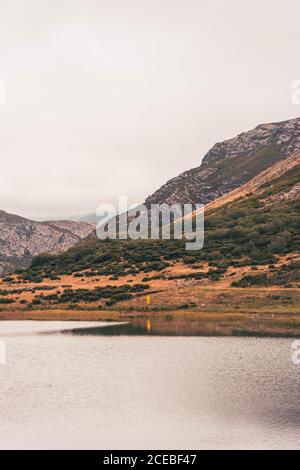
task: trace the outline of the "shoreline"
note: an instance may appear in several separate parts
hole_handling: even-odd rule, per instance
[[[255,313],[232,312],[222,313],[218,312],[212,313],[190,310],[181,311],[175,310],[162,311],[158,312],[149,311],[95,310],[69,310],[57,309],[53,310],[12,311],[0,312],[0,326],[2,321],[102,321],[107,323],[116,322],[129,325],[122,329],[121,325],[105,326],[106,334],[110,334],[108,328],[112,329],[111,334],[115,335],[122,334],[134,335],[181,336],[214,336],[233,337],[300,338],[299,315],[295,314],[274,314],[265,312]]]

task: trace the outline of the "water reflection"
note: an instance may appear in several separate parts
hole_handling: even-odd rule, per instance
[[[138,319],[129,322],[108,324],[94,327],[92,326],[81,328],[69,329],[62,332],[66,334],[81,335],[118,336],[142,336],[146,335],[153,336],[201,336],[207,333],[198,322],[169,320]]]
[[[151,320],[146,320],[148,321],[140,322],[121,323],[117,324],[115,323],[111,325],[107,324],[104,326],[96,327],[80,328],[64,330],[63,333],[68,334],[77,335],[116,336],[128,335],[133,336],[137,335],[138,336],[145,335],[156,334],[151,328]]]
[[[211,318],[201,317],[166,315],[164,317],[154,318],[144,318],[133,317],[123,322],[119,322],[108,321],[86,327],[78,327],[61,332],[65,334],[82,335],[111,336],[171,336],[175,337],[218,336],[271,337],[300,337],[293,331],[289,331],[285,329],[280,330],[263,324],[254,323],[252,320],[242,319],[237,315],[233,315],[225,319],[219,318]]]

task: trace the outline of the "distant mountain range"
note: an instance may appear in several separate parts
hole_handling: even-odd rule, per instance
[[[86,222],[92,224],[97,224],[101,219],[101,217],[96,215],[96,212],[92,212],[87,214],[79,216],[74,218],[74,220],[81,222]]]
[[[77,243],[82,239],[88,236],[94,229],[94,225],[83,222],[66,221],[57,221],[37,222],[15,215],[7,213],[1,210],[0,213],[0,274],[4,274],[15,269],[21,269],[29,266],[33,256],[45,252],[55,254],[66,250]]]

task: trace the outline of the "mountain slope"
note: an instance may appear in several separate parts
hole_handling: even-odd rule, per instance
[[[258,194],[262,192],[268,185],[272,186],[277,179],[295,168],[295,174],[297,174],[297,168],[300,163],[300,152],[299,152],[285,160],[279,162],[266,170],[265,170],[251,180],[240,187],[230,192],[206,205],[206,211],[210,211],[228,203],[230,203],[238,199],[247,197],[254,193]],[[290,199],[297,198],[299,191],[299,186],[297,183],[291,190],[286,193],[283,190],[282,194],[277,195],[277,199]]]
[[[300,118],[287,121],[260,125],[248,132],[243,133],[232,139],[216,144],[204,157],[201,165],[182,174],[170,180],[145,200],[148,207],[152,204],[163,203],[173,204],[196,203],[207,204],[249,181],[257,175],[277,162],[286,159],[300,150]]]
[[[299,260],[300,246],[300,214],[300,152],[283,163],[279,162],[253,179],[245,186],[235,191],[206,207],[205,224],[205,247],[199,251],[186,251],[184,240],[113,240],[101,241],[90,237],[64,253],[57,256],[47,257],[40,256],[34,259],[32,267],[21,276],[23,280],[34,281],[34,279],[51,278],[55,276],[71,276],[95,279],[105,276],[111,276],[116,279],[126,276],[147,276],[146,281],[160,277],[167,280],[182,278],[182,263],[187,267],[183,278],[194,279],[198,282],[208,281],[217,282],[224,278],[229,282],[240,282],[243,272],[258,266],[267,273],[264,282],[277,285],[300,285],[299,266],[293,262]]]
[[[92,231],[95,230],[95,224],[82,221],[64,220],[55,220],[53,221],[48,221],[44,223],[48,223],[47,224],[60,229],[68,231],[75,235],[81,239],[83,239],[89,236]]]
[[[30,264],[32,257],[44,252],[55,254],[68,249],[90,233],[94,229],[91,225],[79,223],[78,227],[76,222],[72,223],[66,222],[35,222],[19,216],[0,211],[0,273],[6,273],[19,268],[26,267]]]

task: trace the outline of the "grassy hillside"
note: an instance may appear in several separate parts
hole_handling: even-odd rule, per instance
[[[205,230],[205,248],[199,252],[186,251],[184,241],[172,240],[147,240],[133,241],[113,240],[101,241],[94,238],[88,239],[58,256],[41,255],[34,258],[31,268],[19,275],[25,280],[38,282],[46,278],[54,280],[61,276],[70,275],[77,277],[110,276],[115,279],[128,275],[144,274],[145,278],[168,277],[168,268],[179,262],[191,267],[191,273],[185,275],[191,278],[217,281],[225,275],[230,267],[239,268],[246,266],[267,266],[268,273],[248,276],[237,281],[232,285],[298,285],[300,278],[298,261],[292,261],[300,249],[300,199],[295,191],[292,198],[288,196],[300,182],[300,163],[270,183],[264,183],[255,193],[206,211]],[[204,273],[201,269],[201,263],[206,263],[210,266]],[[277,268],[278,260],[283,257],[288,260]],[[293,256],[289,261],[289,254]]]
[[[90,237],[67,251],[56,256],[46,254],[35,257],[30,268],[3,278],[0,282],[0,319],[64,319],[119,320],[132,322],[147,331],[146,319],[151,318],[152,330],[164,334],[247,335],[300,336],[299,288],[300,284],[300,189],[300,154],[294,159],[278,164],[246,185],[206,207],[205,248],[199,251],[185,251],[185,240],[113,240],[103,241]],[[151,304],[147,304],[146,297],[151,297]]]

